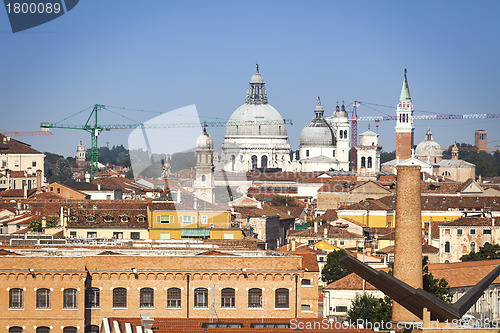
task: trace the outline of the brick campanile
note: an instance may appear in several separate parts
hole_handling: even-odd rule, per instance
[[[404,74],[404,79],[400,97],[396,112],[396,128],[395,126],[396,134],[396,158],[403,159],[409,159],[412,155],[412,149],[414,145],[414,136],[413,113],[413,107],[406,72],[406,68]]]
[[[422,248],[421,241],[422,237],[421,220],[421,203],[420,180],[420,166],[397,166],[396,218],[395,227],[395,244],[394,277],[410,285],[415,288],[423,288],[422,273]],[[420,319],[397,303],[393,301],[392,318],[393,321],[405,322],[420,321]]]

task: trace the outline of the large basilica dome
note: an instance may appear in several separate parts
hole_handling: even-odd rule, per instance
[[[245,103],[234,111],[226,125],[225,138],[222,148],[222,161],[226,171],[247,171],[255,169],[278,168],[290,160],[289,156],[290,148],[287,135],[286,124],[279,112],[268,103],[267,94],[264,81],[258,70],[258,65],[256,73],[252,76],[246,96]]]

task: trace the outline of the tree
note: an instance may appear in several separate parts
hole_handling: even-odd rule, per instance
[[[463,262],[468,261],[489,260],[496,259],[500,259],[500,245],[497,244],[493,245],[489,243],[485,243],[484,246],[480,247],[478,252],[471,251],[469,254],[464,255],[459,259]]]
[[[432,273],[429,272],[428,267],[428,258],[429,257],[425,256],[422,261],[423,271],[423,289],[428,292],[434,295],[440,299],[446,302],[451,304],[453,296],[450,290],[450,287],[448,283],[445,278],[438,279],[434,277]]]
[[[72,170],[70,164],[67,159],[63,158],[59,158],[56,163],[56,174],[58,181],[65,181],[72,180],[73,176]]]
[[[294,200],[291,196],[285,195],[287,196],[280,195],[278,195],[274,197],[270,203],[274,206],[298,206],[294,201]]]
[[[339,262],[339,259],[346,255],[347,255],[346,251],[342,249],[336,250],[329,253],[327,257],[327,262],[322,270],[321,275],[322,280],[328,284],[340,279],[343,277],[348,275],[352,273],[352,271],[344,266]]]
[[[30,231],[37,232],[42,232],[43,230],[42,226],[42,222],[41,218],[36,220],[32,220],[29,224],[28,228]],[[50,216],[46,218],[46,226],[49,227],[53,227],[58,225],[59,218],[56,216]]]
[[[359,319],[373,323],[378,323],[387,322],[391,321],[392,313],[392,303],[391,299],[387,296],[383,298],[377,298],[370,294],[358,294],[352,303],[350,308],[348,312],[347,319],[350,321],[355,322]]]
[[[395,151],[390,152],[386,152],[382,151],[380,157],[380,162],[381,164],[391,160],[395,159]]]

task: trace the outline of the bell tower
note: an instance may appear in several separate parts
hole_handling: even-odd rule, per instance
[[[202,134],[198,138],[196,142],[196,154],[197,160],[195,170],[195,181],[194,185],[196,193],[196,197],[200,199],[211,203],[215,203],[214,190],[214,174],[213,151],[213,141],[204,127]]]
[[[397,123],[395,128],[396,132],[396,159],[407,159],[411,157],[414,144],[414,135],[413,112],[413,105],[411,100],[407,77],[405,68],[404,75],[404,81],[397,109]]]

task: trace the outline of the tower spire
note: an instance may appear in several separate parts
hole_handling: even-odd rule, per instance
[[[402,102],[411,101],[410,93],[407,78],[407,70],[405,67],[404,72],[404,80],[403,84],[399,101]]]

